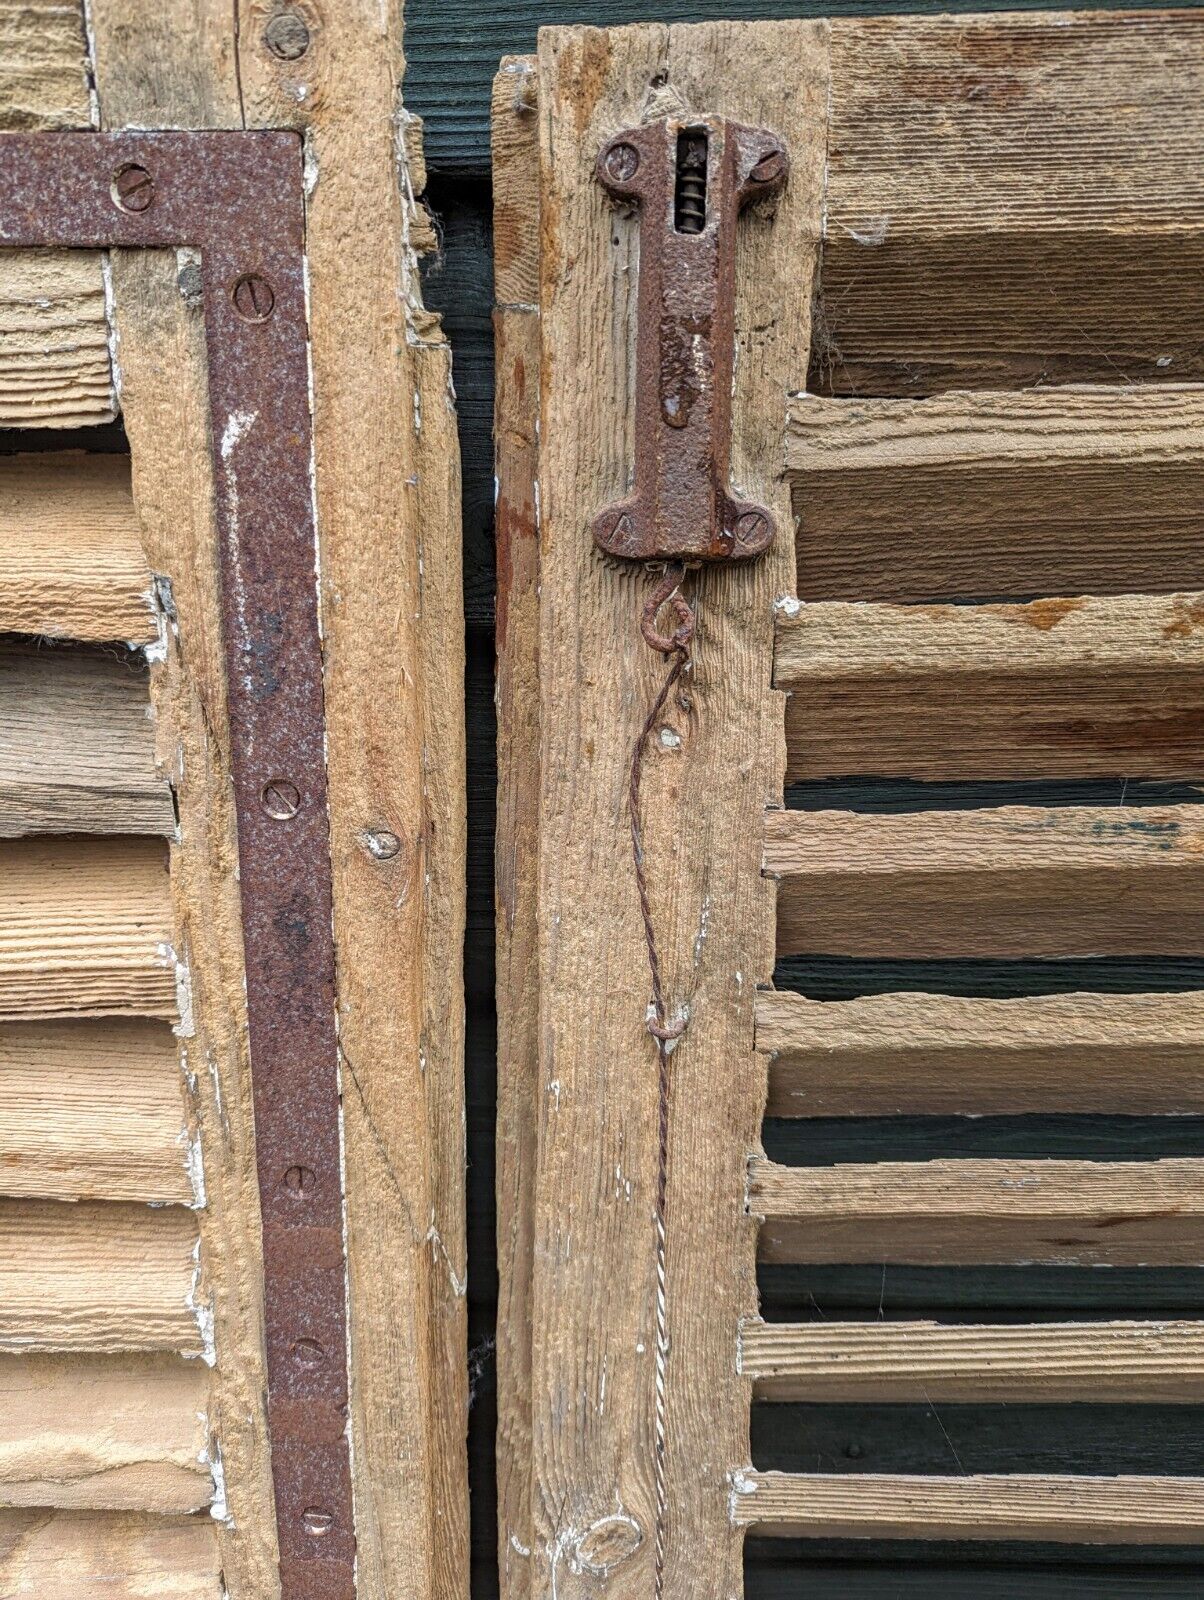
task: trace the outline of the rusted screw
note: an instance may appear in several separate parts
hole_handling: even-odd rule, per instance
[[[295,10],[283,10],[273,15],[267,23],[264,34],[264,40],[268,49],[277,59],[288,61],[299,59],[306,53],[310,44],[310,32],[304,18]]]
[[[128,164],[119,169],[114,176],[111,192],[115,203],[122,209],[131,213],[140,213],[146,211],[154,201],[154,181],[145,167],[135,164]]]
[[[261,802],[266,813],[279,820],[288,820],[295,816],[301,807],[300,793],[296,786],[287,780],[281,779],[271,779],[265,784],[261,793]]]
[[[270,316],[274,307],[274,292],[265,278],[256,274],[244,274],[235,281],[231,293],[235,308],[244,320],[262,322]]]
[[[321,1365],[325,1358],[325,1350],[318,1340],[303,1336],[292,1343],[291,1352],[299,1365],[308,1368],[313,1368]]]
[[[334,1522],[334,1517],[332,1513],[318,1508],[310,1508],[303,1511],[302,1521],[305,1532],[314,1537],[321,1537],[328,1533]]]
[[[765,184],[776,182],[784,176],[787,168],[787,158],[784,150],[779,147],[768,152],[755,163],[749,175],[749,180],[754,183]]]
[[[312,1169],[299,1164],[289,1167],[284,1174],[284,1184],[288,1191],[295,1196],[302,1196],[313,1189],[317,1179]]]
[[[609,176],[617,182],[627,182],[636,174],[640,163],[639,151],[632,144],[624,142],[611,147],[605,158],[605,167]]]
[[[396,834],[388,830],[381,829],[369,831],[364,835],[364,844],[369,854],[376,860],[387,860],[395,857],[400,853],[401,841]]]
[[[762,512],[754,511],[745,513],[738,518],[735,525],[735,532],[738,542],[745,545],[754,543],[765,536],[768,526],[766,518]]]

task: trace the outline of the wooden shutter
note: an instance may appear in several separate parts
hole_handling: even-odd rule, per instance
[[[1139,1160],[1074,1156],[1085,1122],[1008,1124],[1016,1151],[991,1156],[992,1114],[1200,1114],[1203,948],[1200,780],[1204,244],[1204,28],[1198,14],[1145,12],[544,30],[537,57],[504,61],[494,100],[500,702],[499,953],[500,1559],[506,1596],[739,1595],[744,1537],[1161,1545],[1204,1544],[1204,1481],[1164,1465],[1147,1427],[1144,1470],[1057,1468],[866,1470],[817,1446],[803,1471],[753,1468],[749,1409],[783,1408],[760,1438],[787,1439],[787,1402],[856,1404],[872,1442],[888,1403],[1185,1403],[1199,1398],[1201,1323],[1125,1311],[1196,1295],[1125,1272],[1204,1263],[1204,1165],[1197,1153]],[[772,216],[755,209],[739,224],[732,482],[775,511],[781,532],[762,562],[688,576],[697,632],[686,698],[671,700],[648,738],[641,799],[645,859],[667,997],[689,1021],[671,1059],[663,1413],[657,1406],[657,1051],[645,1027],[651,982],[629,839],[628,762],[666,669],[637,626],[652,579],[594,549],[590,520],[632,481],[638,223],[610,206],[593,169],[604,142],[641,121],[709,115],[771,129],[785,139],[792,171]],[[846,1312],[767,1323],[758,1316],[761,1279],[812,1267]],[[1107,1136],[1130,1158],[1174,1144],[1165,1121]],[[965,1294],[920,1269],[1009,1267]],[[930,1136],[873,1118],[945,1117]],[[883,1312],[891,1270],[908,1288]]]
[[[240,912],[202,325],[185,252],[0,252],[0,916],[0,1504],[0,1593],[40,1600],[265,1598],[280,1593],[264,1390],[264,1300]],[[0,0],[0,130],[290,127],[305,135],[315,498],[320,544],[351,1346],[350,1378],[359,1597],[443,1600],[467,1593],[466,1398],[462,1117],[463,742],[457,451],[447,349],[418,292],[416,252],[430,241],[419,134],[400,105],[401,6],[132,5],[106,0],[83,7],[51,0]]]

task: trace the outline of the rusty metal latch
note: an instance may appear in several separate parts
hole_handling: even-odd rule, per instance
[[[234,786],[258,1177],[262,1213],[269,1429],[283,1600],[354,1600],[356,1546],[348,1437],[347,1311],[325,721],[312,496],[302,145],[293,132],[0,133],[0,246],[84,248],[199,248]]]
[[[770,510],[729,492],[732,393],[735,353],[736,218],[747,201],[778,191],[786,180],[789,160],[781,140],[771,132],[708,116],[686,119],[667,117],[618,134],[604,145],[597,162],[597,179],[617,202],[638,204],[640,220],[635,412],[635,473],[633,494],[603,510],[592,523],[596,543],[609,555],[644,561],[716,562],[749,560],[762,554],[772,542],[776,525]]]

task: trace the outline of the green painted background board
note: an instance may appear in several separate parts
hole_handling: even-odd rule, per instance
[[[500,56],[533,51],[540,24],[781,18],[799,16],[1049,9],[1035,4],[800,4],[795,0],[667,0],[643,5],[609,0],[408,0],[406,102],[424,121],[430,204],[440,228],[443,250],[424,265],[426,302],[441,313],[453,349],[464,479],[469,805],[469,921],[467,942],[469,1223],[474,1600],[495,1596],[492,1343],[496,1301],[493,1204],[495,1067],[492,863],[495,783],[493,693],[493,357],[489,97]],[[748,1600],[1014,1600],[1204,1600],[1204,1551],[751,1540],[747,1565]],[[760,1272],[764,1314],[777,1319],[920,1317],[979,1320],[1120,1316],[1204,1315],[1204,1271],[1135,1269],[767,1267]],[[1167,1153],[1204,1155],[1204,1119],[1078,1118],[959,1119],[830,1119],[812,1126],[775,1124],[766,1136],[785,1160],[905,1160],[940,1154],[1073,1153],[1131,1158]],[[941,1407],[941,1419],[972,1460],[1047,1461],[1051,1447],[1066,1470],[1098,1470],[1102,1462],[1150,1461],[1161,1438],[1166,1461],[1196,1468],[1199,1412],[1133,1407],[1056,1408]],[[1085,987],[1124,991],[1204,987],[1202,962],[850,962],[816,954],[781,963],[777,982],[827,1000],[903,987],[1003,996]],[[925,1407],[759,1407],[754,1422],[758,1449],[802,1465],[807,1449],[829,1456],[854,1444],[867,1460],[949,1471],[945,1436]],[[1006,803],[1121,803],[1122,786],[932,786],[858,782],[799,786],[788,801],[802,810],[827,805],[877,811]],[[1131,786],[1122,798],[1168,803],[1197,798],[1187,785],[1168,793]],[[1127,9],[1157,9],[1146,0],[1134,0]]]

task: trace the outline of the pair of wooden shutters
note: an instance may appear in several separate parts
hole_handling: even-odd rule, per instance
[[[1203,578],[1204,32],[1199,15],[1146,13],[548,30],[535,57],[505,61],[494,88],[500,658],[499,1555],[507,1597],[740,1595],[744,1536],[822,1540],[1181,1546],[1204,1542],[1204,1487],[1135,1413],[1085,1472],[1047,1431],[1079,1428],[1086,1403],[1198,1403],[1204,1339],[1160,1269],[1199,1266],[1204,1248],[1204,1172],[1195,1120],[1204,1107],[1202,716],[1199,587]],[[690,575],[694,663],[649,736],[642,794],[644,855],[668,1001],[688,1023],[671,1057],[666,1251],[667,1350],[657,1348],[658,1052],[645,1027],[651,979],[629,841],[628,762],[665,670],[637,626],[652,579],[592,548],[590,519],[632,485],[638,223],[609,205],[593,169],[605,141],[643,121],[708,115],[775,130],[792,161],[785,194],[740,223],[732,480],[774,510],[783,533],[760,564]],[[1045,1408],[1046,1439],[994,1471],[982,1436],[891,1469],[890,1414],[971,1405]],[[847,1405],[869,1445],[844,1457],[814,1420],[826,1402]]]

